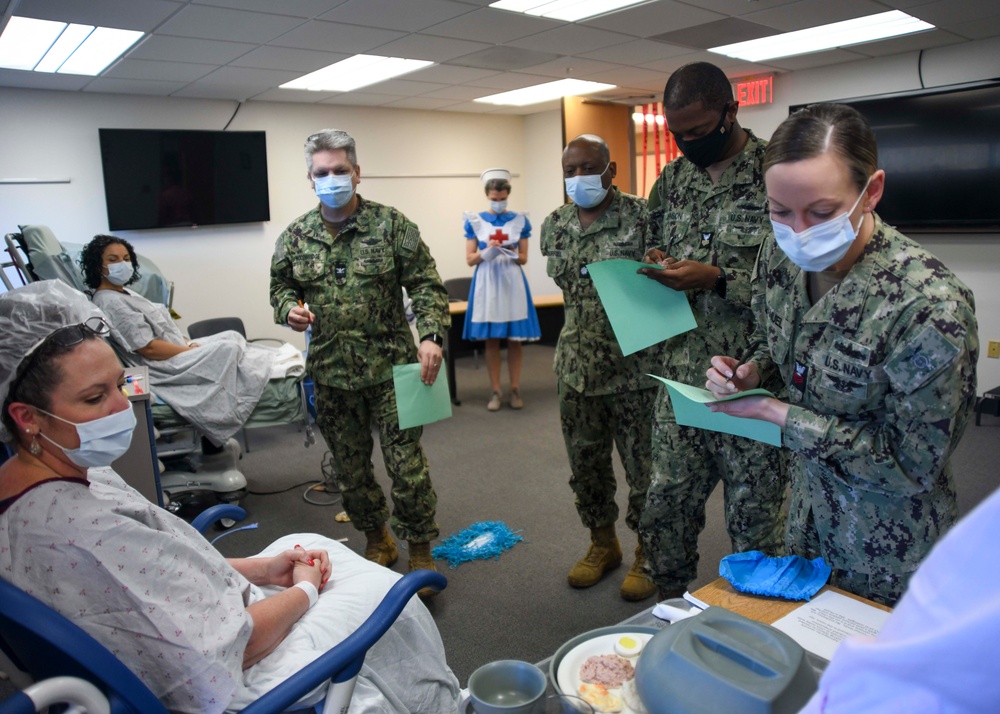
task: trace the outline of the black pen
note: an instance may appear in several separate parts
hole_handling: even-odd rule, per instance
[[[737,364],[733,367],[731,375],[729,379],[730,383],[735,387],[735,383],[732,380],[736,378],[736,373],[740,366],[746,363],[749,358],[752,357],[760,345],[760,341],[754,341],[744,351],[742,357],[738,359]]]

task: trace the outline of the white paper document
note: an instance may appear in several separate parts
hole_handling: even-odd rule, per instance
[[[843,639],[853,636],[875,637],[891,613],[882,610],[839,593],[826,591],[774,623],[774,627],[786,633],[807,650],[827,660],[831,659],[836,648]]]
[[[491,262],[499,258],[517,258],[517,253],[510,249],[500,246],[491,246],[480,251],[480,257],[487,262]]]

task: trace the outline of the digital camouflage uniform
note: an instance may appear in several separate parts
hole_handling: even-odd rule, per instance
[[[568,204],[551,213],[542,224],[540,250],[548,258],[547,271],[564,293],[565,321],[556,347],[555,370],[558,381],[561,423],[571,469],[570,484],[582,522],[589,529],[616,523],[619,512],[615,499],[616,481],[612,464],[612,447],[616,445],[625,469],[629,492],[626,525],[636,531],[649,479],[652,399],[655,394],[654,380],[646,376],[659,362],[655,347],[624,357],[585,265],[608,259],[639,260],[644,255],[646,220],[644,201],[611,188],[615,195],[603,215],[582,231],[575,204]]]
[[[772,233],[768,217],[762,167],[765,144],[748,131],[749,138],[743,151],[713,185],[707,173],[682,157],[666,164],[658,180],[660,206],[650,213],[648,244],[679,260],[685,259],[720,266],[728,277],[724,299],[711,289],[686,292],[698,327],[664,342],[664,359],[659,375],[694,386],[704,386],[711,358],[716,355],[743,356],[754,328],[751,304],[751,274],[761,242]],[[746,438],[677,425],[665,386],[660,386],[655,405],[652,476],[640,529],[652,579],[663,590],[683,589],[697,577],[698,537],[705,524],[705,502],[721,478],[723,484],[727,529],[734,553],[758,549],[772,556],[783,552],[783,503],[787,481],[781,450]]]
[[[392,481],[393,514],[390,525],[402,540],[426,543],[439,535],[435,519],[436,495],[429,479],[427,462],[419,443],[422,428],[399,429],[392,378],[392,366],[415,362],[417,350],[404,313],[402,290],[405,286],[417,319],[418,334],[444,333],[450,321],[447,295],[428,249],[420,237],[418,228],[396,209],[359,198],[358,208],[334,237],[324,224],[318,207],[292,222],[278,239],[271,265],[270,297],[276,323],[286,324],[288,312],[301,299],[315,316],[311,329],[307,367],[315,386],[318,425],[332,453],[337,482],[342,492],[344,507],[356,528],[363,531],[378,529],[389,517],[385,495],[375,480],[371,460],[373,445],[371,422],[377,423],[386,471]]]
[[[834,568],[832,584],[890,605],[899,597],[911,574],[957,517],[954,483],[948,461],[964,430],[975,402],[978,343],[973,294],[937,259],[875,216],[875,230],[863,254],[840,283],[812,305],[807,293],[805,276],[770,239],[761,252],[755,308],[758,315],[758,337],[767,341],[754,360],[764,371],[776,367],[787,388],[790,406],[782,444],[791,452],[792,498],[789,509],[788,544],[791,551],[809,558],[821,556]]]

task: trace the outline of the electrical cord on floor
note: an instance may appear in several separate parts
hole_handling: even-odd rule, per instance
[[[310,480],[296,484],[280,490],[264,492],[248,490],[247,493],[253,495],[264,496],[280,494],[307,485],[313,485],[323,483],[314,480]]]
[[[330,451],[326,451],[321,462],[321,472],[324,478],[323,481],[306,489],[303,495],[303,499],[308,503],[315,505],[326,506],[334,505],[341,502],[340,493],[335,481],[332,460],[332,455]],[[317,493],[336,494],[328,499],[316,500],[309,498],[312,493]]]

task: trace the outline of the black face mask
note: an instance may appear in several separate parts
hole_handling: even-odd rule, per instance
[[[674,139],[678,147],[687,159],[699,167],[703,169],[718,161],[727,143],[730,133],[725,129],[724,124],[729,105],[727,104],[724,108],[718,125],[706,136],[692,140],[685,140],[675,136]]]

